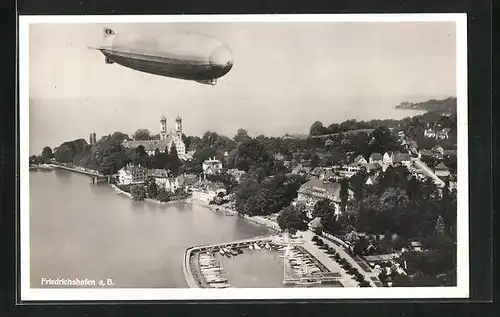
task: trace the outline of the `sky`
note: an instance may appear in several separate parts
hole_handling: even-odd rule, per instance
[[[30,135],[30,154],[38,154],[45,145],[58,146],[64,141],[87,137],[94,131],[98,137],[119,131],[131,134],[140,127],[158,133],[160,116],[168,117],[168,129],[173,128],[176,115],[183,117],[183,129],[186,134],[201,136],[207,129],[232,137],[238,128],[246,128],[250,135],[263,134],[277,136],[287,133],[307,133],[311,124],[318,119],[326,125],[350,119],[362,120],[407,117],[414,113],[393,108],[402,101],[424,101],[429,99],[456,96],[456,41],[455,24],[451,22],[399,22],[303,23],[172,23],[150,24],[32,24],[30,28],[29,51]],[[220,79],[216,86],[142,73],[116,64],[105,64],[103,54],[87,47],[99,44],[102,39],[102,31],[105,26],[113,28],[115,33],[144,32],[155,36],[178,31],[190,31],[213,36],[228,46],[233,53],[234,65],[230,72]]]

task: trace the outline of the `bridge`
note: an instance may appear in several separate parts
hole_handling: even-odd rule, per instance
[[[111,176],[107,176],[93,171],[82,168],[70,167],[65,166],[56,164],[51,164],[52,167],[64,170],[75,172],[82,174],[87,175],[91,177],[91,181],[93,184],[106,182],[110,183]]]

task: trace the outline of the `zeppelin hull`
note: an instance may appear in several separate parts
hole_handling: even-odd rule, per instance
[[[180,79],[202,81],[221,77],[229,71],[230,67],[225,67],[221,65],[211,65],[210,63],[204,62],[172,59],[156,57],[147,57],[128,54],[124,54],[103,50],[103,54],[109,59],[118,64],[128,68],[147,73],[163,76],[176,78]]]
[[[233,66],[232,53],[227,46],[212,38],[195,34],[179,34],[175,33],[164,35],[160,37],[153,37],[147,34],[115,34],[113,30],[105,29],[104,42],[98,49],[105,55],[106,63],[115,63],[125,67],[146,73],[162,76],[195,81],[202,83],[212,83],[229,72]]]

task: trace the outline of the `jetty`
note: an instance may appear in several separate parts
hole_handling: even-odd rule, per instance
[[[66,166],[58,164],[50,164],[51,167],[55,168],[74,172],[90,176],[91,178],[91,183],[93,184],[102,183],[106,183],[104,182],[110,183],[111,181],[112,176],[110,175],[104,175],[94,171],[80,167],[74,167]]]

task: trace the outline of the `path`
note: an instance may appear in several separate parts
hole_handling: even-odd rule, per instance
[[[328,263],[333,269],[336,265],[339,269],[334,269],[336,270],[332,272],[340,272],[343,274],[347,274],[340,266],[336,261],[328,256],[325,251],[316,246],[311,240],[315,234],[309,230],[299,233],[303,238],[305,243],[304,246],[308,246],[307,250],[321,261],[326,267],[330,269]],[[366,281],[370,282],[371,287],[377,287],[371,277],[377,277],[376,273],[373,272],[369,273],[364,270],[345,250],[331,241],[327,239],[322,239],[328,246],[333,247],[338,254],[343,258],[344,258],[350,263],[352,267],[357,269],[364,277]],[[353,282],[355,287],[358,283],[349,274],[348,276]],[[334,262],[335,266],[331,264]],[[343,283],[343,280],[340,282]],[[345,285],[346,287],[350,286]]]

